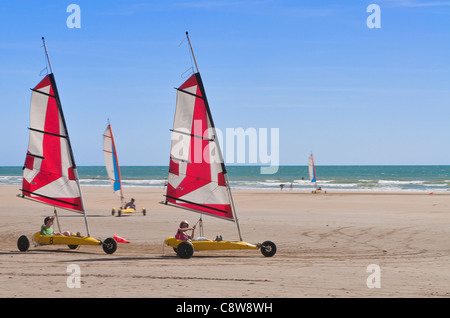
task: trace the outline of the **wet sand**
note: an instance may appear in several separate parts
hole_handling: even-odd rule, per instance
[[[164,239],[174,235],[180,221],[185,219],[194,225],[198,220],[199,214],[159,204],[163,197],[164,189],[126,188],[125,194],[136,199],[138,210],[136,214],[119,217],[111,215],[111,209],[119,206],[119,200],[108,187],[82,187],[91,236],[102,240],[116,234],[130,241],[130,244],[119,244],[116,252],[111,255],[105,254],[100,246],[82,246],[72,251],[66,246],[31,246],[28,252],[18,252],[17,240],[20,235],[30,236],[40,229],[45,216],[54,214],[52,207],[16,197],[18,186],[0,186],[1,209],[0,217],[0,297],[28,297],[90,297],[213,298],[389,297],[450,297],[450,291],[450,228],[450,195],[409,194],[341,193],[314,194],[285,191],[258,191],[236,190],[233,194],[244,241],[254,243],[270,240],[277,244],[277,254],[268,259],[257,250],[195,252],[191,259],[179,259],[171,248],[163,244]],[[218,234],[227,240],[239,240],[236,224],[204,215],[204,235],[213,240]],[[84,219],[76,213],[58,210],[61,229],[86,234]],[[73,263],[80,269],[80,288],[69,288],[67,283],[73,272],[68,270]],[[366,270],[373,263],[380,269],[379,280],[373,279],[374,272]],[[380,288],[368,288],[368,277],[370,285],[378,281]],[[147,212],[146,217],[139,212],[145,207]]]

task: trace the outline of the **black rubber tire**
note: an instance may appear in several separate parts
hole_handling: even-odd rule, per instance
[[[23,236],[20,236],[17,242],[17,246],[19,250],[20,251],[24,252],[28,250],[29,249],[30,243],[28,239],[25,235],[21,235]]]
[[[115,239],[111,238],[107,238],[102,244],[103,249],[105,253],[109,254],[113,254],[116,251],[117,247],[117,243]]]
[[[276,246],[273,242],[269,241],[266,241],[261,244],[261,253],[266,257],[272,257],[276,252]]]
[[[67,246],[71,249],[75,249],[78,248],[78,245],[69,245]]]
[[[176,249],[176,252],[179,257],[182,258],[188,259],[188,258],[192,257],[192,256],[194,252],[194,248],[192,244],[190,242],[184,241],[179,244]]]

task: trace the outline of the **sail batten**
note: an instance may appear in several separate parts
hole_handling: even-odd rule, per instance
[[[33,89],[30,89],[34,92],[42,94],[52,98],[56,98],[56,96],[54,95],[49,94],[39,90],[31,88]]]
[[[53,133],[46,131],[44,131],[42,130],[29,127],[28,129],[33,131],[35,132],[44,133],[42,134],[47,134],[55,136],[62,138],[69,138],[66,136],[62,135]]]
[[[204,99],[202,100],[206,99],[204,97],[193,93],[185,90],[183,89],[177,88],[176,87],[177,91],[182,92],[188,94],[197,98]]]

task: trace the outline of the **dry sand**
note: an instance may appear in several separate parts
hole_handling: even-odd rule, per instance
[[[185,218],[193,224],[198,221],[198,214],[159,204],[163,197],[163,189],[125,188],[126,195],[135,197],[139,211],[144,206],[147,210],[146,217],[139,213],[122,217],[111,216],[111,207],[117,207],[119,201],[109,188],[82,187],[92,237],[102,239],[116,234],[132,242],[118,245],[118,250],[112,255],[105,254],[100,246],[83,246],[73,251],[64,246],[31,246],[29,252],[19,252],[16,243],[19,236],[25,234],[29,237],[41,227],[44,217],[53,213],[51,207],[16,197],[18,187],[0,186],[0,297],[133,297],[267,298],[334,297],[450,297],[450,228],[450,195],[406,194],[310,194],[286,191],[234,191],[234,197],[244,241],[253,243],[271,240],[277,244],[278,252],[273,258],[264,258],[259,250],[196,252],[191,259],[179,259],[170,247],[163,245],[164,239],[174,235],[180,221]],[[204,216],[205,236],[212,239],[221,234],[224,239],[236,240],[238,236],[235,223]],[[83,218],[74,213],[60,210],[61,229],[85,233]],[[72,263],[80,266],[81,288],[67,288],[68,268]],[[365,271],[370,264],[377,264],[381,271],[379,288],[368,288],[367,279],[373,273]]]

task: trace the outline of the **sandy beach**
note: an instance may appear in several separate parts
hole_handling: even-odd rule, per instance
[[[31,246],[28,252],[18,252],[17,240],[20,235],[30,236],[39,230],[45,216],[54,214],[52,207],[16,197],[19,192],[16,186],[1,186],[0,191],[1,210],[0,215],[0,298],[39,297],[93,297],[220,298],[382,297],[450,297],[450,273],[447,268],[450,261],[450,195],[410,194],[339,193],[315,194],[288,191],[259,191],[239,190],[233,192],[243,238],[246,242],[255,243],[270,240],[277,244],[277,254],[268,259],[257,250],[197,252],[189,259],[179,259],[171,248],[163,244],[164,239],[174,235],[180,221],[187,218],[194,225],[199,218],[198,214],[159,204],[163,197],[164,189],[126,188],[125,195],[136,199],[138,211],[145,207],[148,215],[138,213],[121,217],[111,216],[111,209],[119,205],[119,199],[106,187],[82,187],[91,236],[103,240],[116,234],[130,241],[130,244],[119,244],[116,252],[111,255],[105,254],[100,246],[82,246],[72,251],[66,246]],[[212,239],[219,235],[228,240],[238,240],[238,235],[235,223],[204,216],[205,236]],[[79,231],[85,235],[84,219],[77,214],[59,210],[61,230]],[[68,288],[67,281],[69,276],[68,267],[73,263],[80,268],[81,288]],[[380,268],[379,288],[369,288],[367,281],[372,272],[366,270],[372,263]]]

